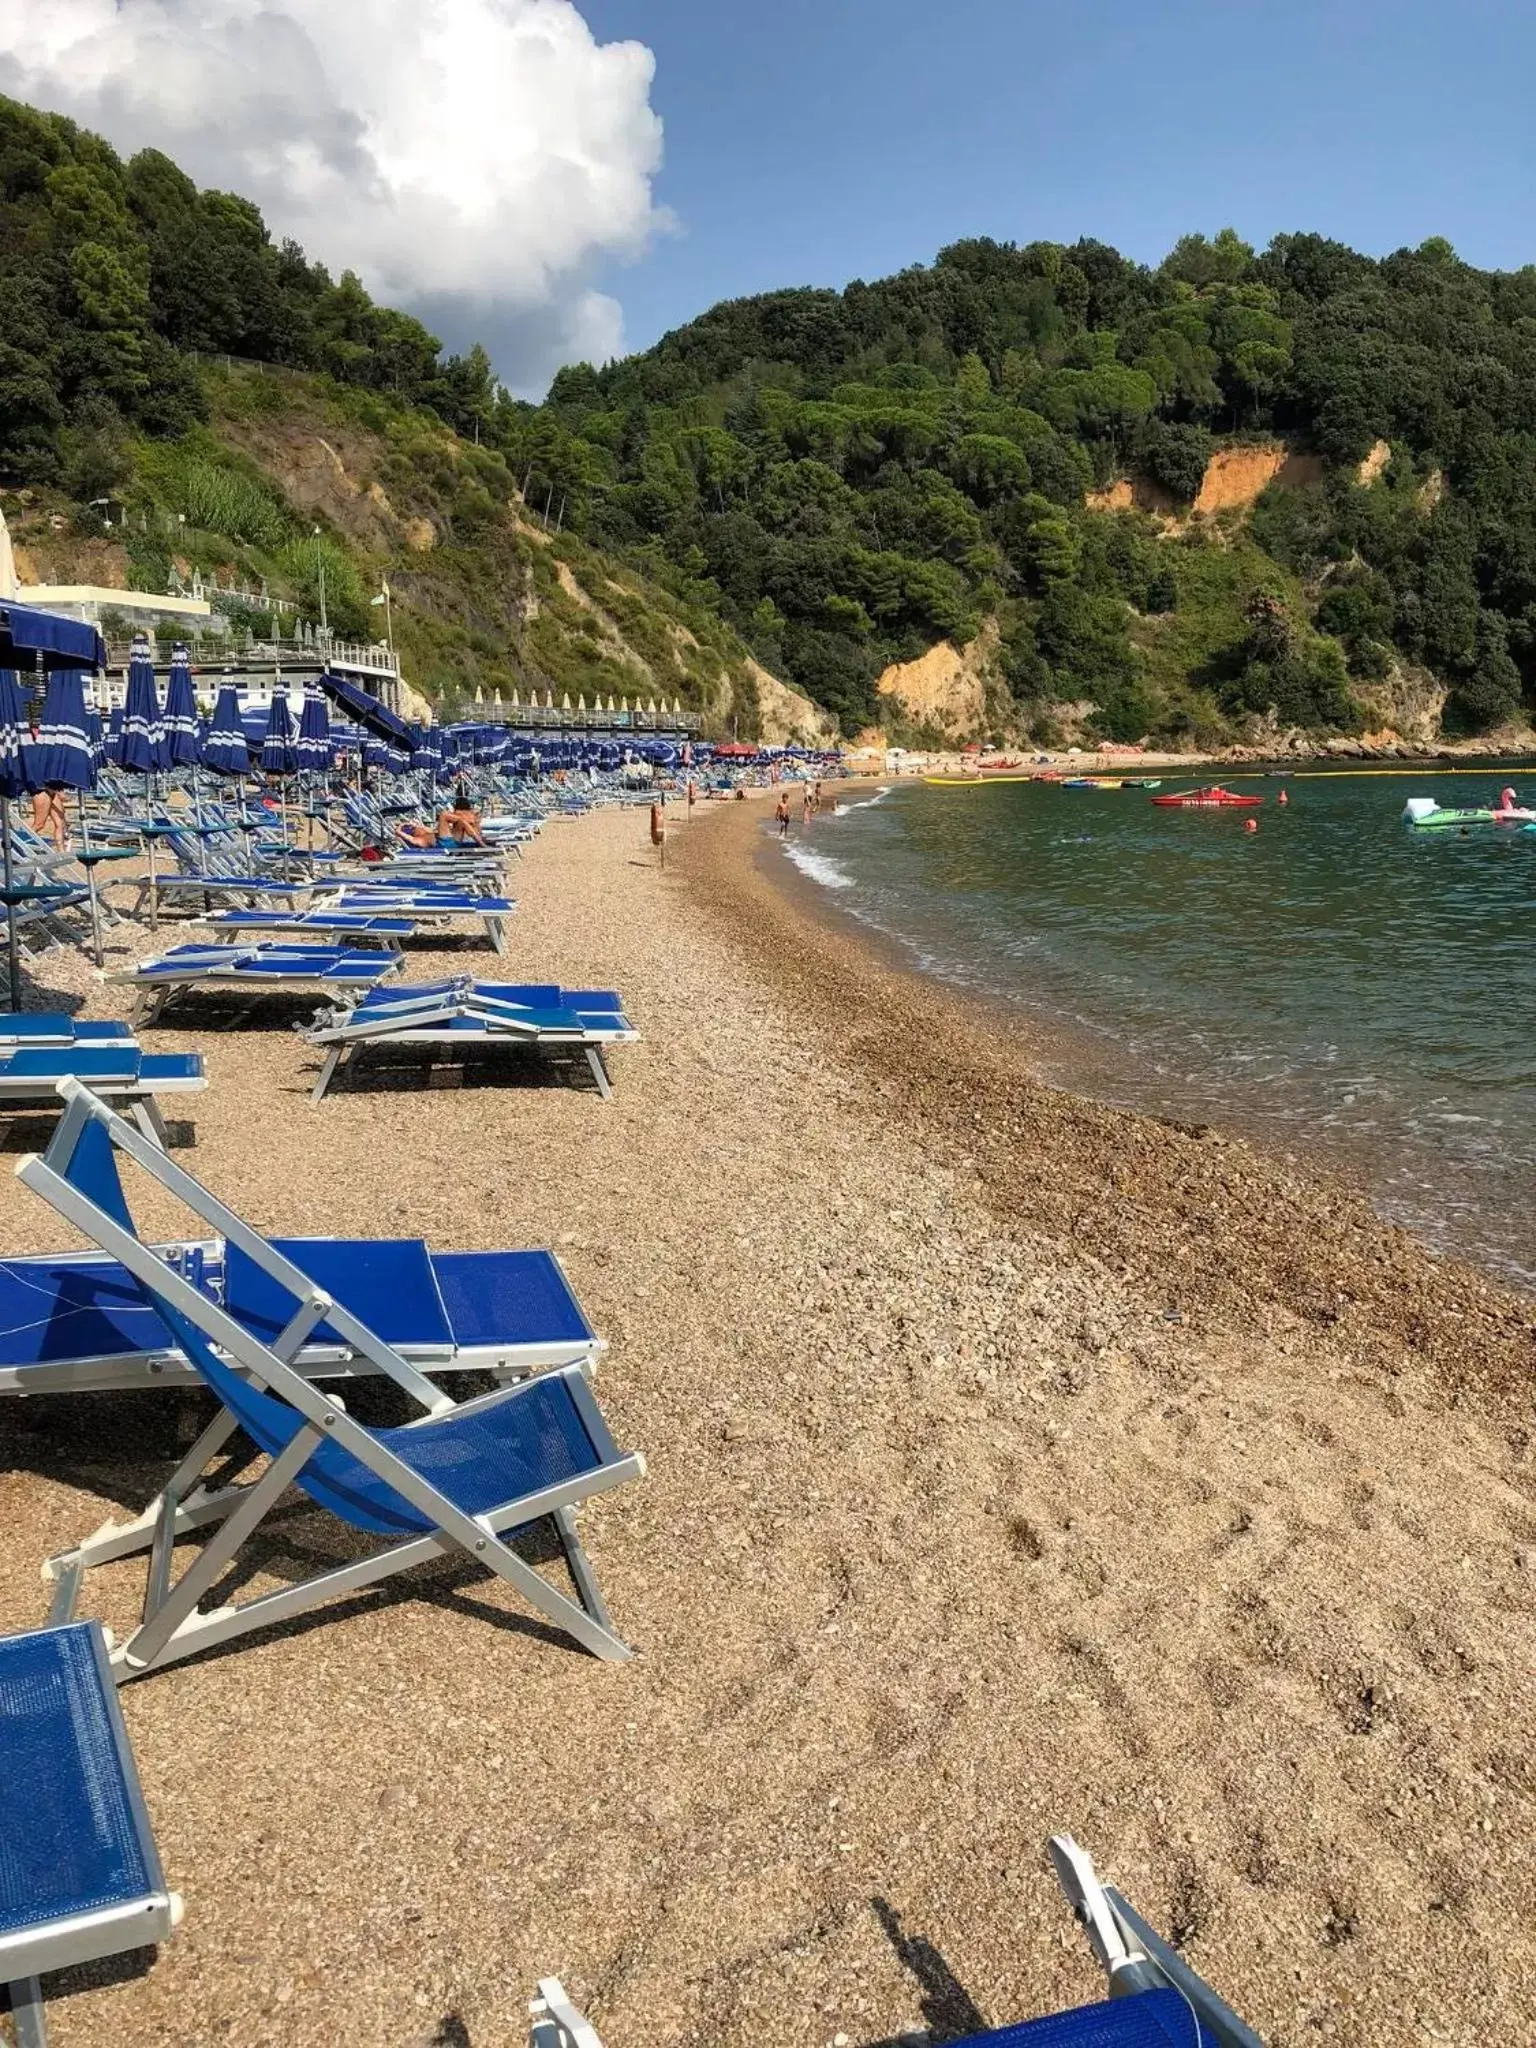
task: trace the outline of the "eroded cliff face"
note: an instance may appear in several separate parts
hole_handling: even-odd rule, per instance
[[[1220,447],[1213,453],[1192,506],[1182,507],[1167,489],[1147,476],[1130,473],[1085,496],[1088,510],[1110,512],[1134,508],[1176,522],[1189,513],[1206,516],[1249,508],[1272,482],[1284,488],[1297,488],[1320,481],[1325,473],[1322,459],[1276,440]],[[1372,481],[1390,458],[1390,447],[1381,442],[1362,465],[1362,482]],[[1369,477],[1363,472],[1374,461]]]
[[[945,639],[915,661],[888,666],[877,681],[878,694],[892,701],[892,713],[909,724],[933,728],[947,737],[966,740],[979,734],[985,725],[987,679],[999,653],[1000,633],[997,619],[989,618],[976,638],[962,649]]]
[[[1294,451],[1281,442],[1225,447],[1214,452],[1192,509],[1199,515],[1249,508],[1272,482],[1287,488],[1297,488],[1320,481],[1325,473],[1321,457]]]
[[[745,668],[757,695],[760,737],[768,745],[804,745],[817,748],[836,745],[838,731],[835,719],[805,695],[781,681],[753,658],[747,658]]]

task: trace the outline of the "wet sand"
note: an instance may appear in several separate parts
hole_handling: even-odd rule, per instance
[[[587,1548],[634,1663],[590,1662],[467,1567],[438,1565],[395,1592],[133,1684],[122,1697],[170,1881],[187,1896],[187,1923],[142,1974],[61,1978],[51,2011],[57,2043],[519,2044],[534,1979],[559,1973],[615,2048],[794,2048],[956,2036],[1094,1995],[1097,1975],[1043,1864],[1044,1836],[1067,1828],[1272,2043],[1522,2040],[1536,2029],[1536,1940],[1527,1926],[1536,1814],[1536,1474],[1528,1436],[1533,1307],[1379,1224],[1352,1189],[1291,1174],[1217,1133],[1131,1118],[1037,1085],[1027,1047],[940,990],[895,971],[774,884],[756,857],[765,805],[707,806],[655,867],[641,810],[551,826],[514,874],[512,956],[413,954],[413,978],[464,968],[620,987],[645,1042],[616,1059],[616,1101],[567,1085],[348,1091],[311,1110],[307,1056],[287,1028],[155,1032],[160,1047],[203,1046],[213,1080],[183,1160],[258,1222],[291,1232],[423,1233],[434,1246],[552,1243],[610,1348],[596,1386],[618,1438],[649,1457],[648,1479],[584,1512]],[[42,1619],[38,1560],[154,1490],[175,1456],[184,1402],[146,1394],[0,1408],[0,1626]],[[297,1507],[259,1559],[258,1586],[339,1553],[334,1526]],[[11,1180],[0,1186],[0,1242],[13,1251],[64,1244],[62,1225]],[[88,1610],[127,1624],[136,1587],[127,1566],[95,1575]]]

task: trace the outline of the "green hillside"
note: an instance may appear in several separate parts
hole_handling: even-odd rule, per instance
[[[1231,233],[1188,237],[1154,270],[1100,245],[957,243],[930,265],[841,291],[793,290],[718,306],[636,358],[562,372],[541,408],[511,400],[480,349],[449,358],[423,327],[273,241],[246,201],[197,188],[155,151],[126,161],[73,124],[0,99],[0,486],[19,541],[43,574],[96,558],[147,589],[196,567],[316,614],[322,562],[332,625],[362,633],[370,594],[389,576],[409,679],[447,709],[482,688],[669,695],[754,731],[761,694],[781,675],[854,731],[872,722],[902,732],[902,709],[875,687],[888,666],[988,631],[987,722],[997,736],[1225,739],[1262,727],[1346,732],[1428,703],[1460,732],[1521,717],[1536,688],[1536,271],[1481,273],[1437,240],[1378,262],[1311,235],[1281,236],[1260,255]],[[1250,508],[1192,514],[1214,455],[1274,440],[1322,458],[1299,486],[1282,475]],[[1120,509],[1095,509],[1089,496],[1122,480]],[[91,502],[107,499],[111,542]]]
[[[630,549],[622,563],[598,552],[559,513],[525,508],[512,460],[528,413],[498,388],[482,352],[448,360],[417,322],[372,305],[353,277],[335,284],[291,245],[274,249],[255,210],[228,195],[200,193],[165,159],[148,152],[125,165],[97,137],[3,99],[0,103],[0,458],[0,492],[21,560],[42,581],[108,581],[160,592],[174,576],[269,593],[301,621],[318,622],[323,572],[328,622],[342,638],[369,638],[381,629],[370,602],[387,576],[405,677],[445,712],[497,691],[678,699],[719,727],[759,730],[763,680],[740,640],[682,570],[660,553]],[[270,616],[220,600],[237,625],[265,635]]]

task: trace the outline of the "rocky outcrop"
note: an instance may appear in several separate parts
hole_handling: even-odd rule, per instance
[[[1378,439],[1358,466],[1355,479],[1363,487],[1370,488],[1383,473],[1391,459],[1392,453],[1391,445],[1383,439]]]
[[[1000,636],[997,620],[989,619],[975,639],[962,650],[946,639],[915,661],[890,665],[880,676],[876,689],[881,696],[892,700],[892,710],[909,724],[931,728],[948,736],[967,739],[979,732],[985,722],[987,677],[998,652]]]

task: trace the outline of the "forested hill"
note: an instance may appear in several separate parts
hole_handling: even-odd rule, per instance
[[[74,543],[146,589],[193,568],[312,612],[323,562],[335,625],[363,630],[368,590],[388,574],[414,679],[444,705],[498,686],[674,693],[751,730],[777,673],[857,729],[923,737],[924,712],[876,685],[944,640],[965,649],[977,687],[968,736],[1226,739],[1277,727],[1350,730],[1403,713],[1480,731],[1521,713],[1536,680],[1536,271],[1480,273],[1437,240],[1378,262],[1311,235],[1284,236],[1258,255],[1232,233],[1188,237],[1154,270],[1100,245],[956,243],[931,265],[842,291],[792,290],[719,306],[639,357],[561,372],[542,408],[512,401],[480,349],[449,357],[424,327],[274,240],[247,201],[200,190],[157,151],[125,160],[74,123],[0,100],[0,485],[25,553],[62,581]],[[1242,462],[1275,479],[1252,506],[1209,487]],[[113,507],[110,542],[91,501]]]
[[[631,361],[561,373],[533,429],[544,473],[591,535],[616,548],[659,548],[702,580],[754,648],[854,727],[877,714],[876,677],[944,636],[964,642],[995,614],[1006,692],[991,713],[1047,732],[1056,704],[1091,702],[1091,726],[1114,738],[1193,731],[1212,739],[1254,713],[1305,726],[1353,726],[1374,705],[1439,681],[1449,726],[1480,730],[1511,716],[1536,679],[1536,267],[1501,275],[1471,269],[1438,239],[1378,262],[1313,235],[1284,235],[1258,255],[1231,232],[1186,238],[1153,270],[1100,245],[956,243],[929,266],[843,291],[788,291],[720,306]],[[1184,518],[1219,443],[1279,436],[1323,459],[1300,489],[1280,478],[1245,520]],[[1089,492],[1119,477],[1171,517],[1087,510]]]

